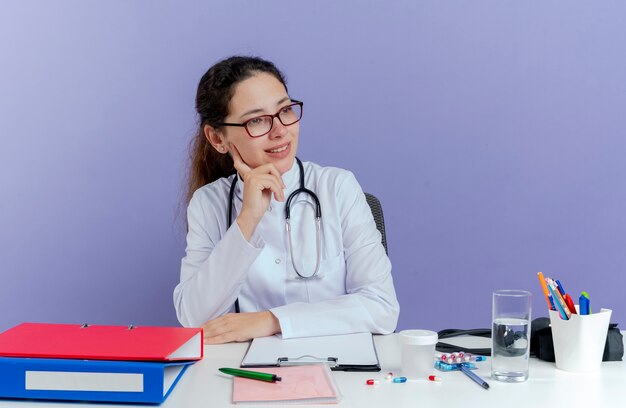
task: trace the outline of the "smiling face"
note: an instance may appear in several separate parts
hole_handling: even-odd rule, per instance
[[[299,122],[286,127],[275,117],[272,128],[268,134],[256,138],[251,138],[244,127],[223,126],[216,132],[227,151],[232,144],[236,148],[243,160],[249,167],[253,168],[272,162],[282,175],[291,168],[297,151],[299,130]],[[241,123],[261,115],[273,115],[292,103],[282,83],[271,74],[259,73],[238,83],[234,88],[234,92],[229,104],[229,115],[224,119],[224,123]],[[215,138],[210,138],[219,152],[220,148],[214,142]]]

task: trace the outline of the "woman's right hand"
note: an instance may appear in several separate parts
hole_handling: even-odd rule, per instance
[[[234,166],[245,186],[243,193],[243,201],[242,208],[236,220],[246,240],[250,239],[256,227],[262,218],[270,204],[272,193],[277,201],[285,201],[284,191],[285,186],[280,173],[272,163],[265,164],[255,168],[250,168],[244,161],[234,145],[230,144],[229,149],[232,155]]]

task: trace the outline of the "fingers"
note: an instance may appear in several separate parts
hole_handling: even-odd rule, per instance
[[[256,175],[263,176],[258,179],[261,180],[270,180],[266,177],[270,177],[272,181],[271,188],[268,184],[266,188],[270,189],[274,194],[275,199],[278,201],[285,201],[284,192],[286,186],[279,171],[272,163],[268,163],[260,166],[247,174],[249,178]]]
[[[281,179],[278,178],[271,174],[254,174],[250,173],[246,182],[246,185],[261,192],[268,190],[272,192],[277,201],[285,201],[284,189],[284,185]]]
[[[230,338],[232,334],[230,327],[229,328],[227,315],[217,318],[206,323],[203,327],[204,340],[205,344],[219,344],[234,341]]]
[[[245,181],[245,175],[252,170],[243,160],[240,154],[234,144],[229,143],[229,149],[231,153],[233,159],[234,167]]]
[[[279,182],[282,188],[286,188],[286,186],[283,181],[282,176],[276,167],[271,163],[259,167],[263,170],[261,171],[267,171],[269,175],[270,174],[274,176]]]
[[[243,161],[243,160],[235,145],[231,143],[229,146],[232,155],[234,167],[240,175],[244,182],[247,182],[247,175],[253,172],[257,174],[269,174],[275,177],[278,183],[283,190],[286,186],[282,180],[282,176],[276,167],[271,163],[265,164],[253,169]],[[274,196],[278,199],[276,195]],[[283,199],[284,202],[284,196]]]
[[[235,168],[246,185],[250,186],[254,189],[262,191],[267,189],[271,191],[277,201],[285,201],[284,192],[286,186],[279,171],[272,163],[264,164],[253,169],[247,164],[243,160],[236,147],[232,143],[228,145],[233,159],[233,163]]]
[[[248,173],[247,180],[245,180],[246,184],[258,187],[259,185],[263,185],[264,189],[270,189],[277,201],[285,201],[284,191],[286,187],[280,173],[273,164],[267,164],[256,168],[256,169]]]
[[[234,314],[230,313],[210,321],[203,326],[205,344],[221,344],[231,342],[238,342],[250,340],[250,336],[246,334],[244,330],[246,326],[245,322],[246,314]]]
[[[272,313],[268,311],[263,312],[231,313],[225,315],[207,322],[203,327],[204,331],[204,344],[219,344],[231,342],[238,342],[247,341],[256,337],[262,337],[272,335],[280,332],[280,326],[278,321]]]
[[[204,344],[221,344],[240,341],[246,341],[244,340],[237,340],[235,336],[234,332],[228,332],[224,333],[211,336],[204,335]]]
[[[211,337],[207,338],[206,335],[204,339],[204,344],[208,345],[217,344],[222,344],[229,343],[235,341],[228,336],[224,335],[220,335],[220,336]]]

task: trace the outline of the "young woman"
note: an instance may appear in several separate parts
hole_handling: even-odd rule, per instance
[[[337,168],[323,167],[296,158],[303,104],[289,96],[283,75],[272,63],[259,58],[235,56],[219,62],[208,70],[199,83],[195,104],[200,118],[200,127],[192,149],[188,191],[188,229],[186,255],[182,261],[180,282],[174,290],[174,301],[179,321],[185,326],[204,327],[205,343],[223,343],[282,333],[283,338],[363,332],[390,333],[396,328],[399,310],[391,274],[391,264],[381,243],[381,238],[361,188],[351,172]]]

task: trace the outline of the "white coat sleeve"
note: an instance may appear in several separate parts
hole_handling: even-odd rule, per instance
[[[220,222],[225,210],[221,204],[223,200],[213,199],[204,192],[197,192],[190,202],[187,213],[188,221],[186,256],[182,259],[181,266],[180,281],[174,291],[174,302],[179,322],[185,327],[198,327],[210,320],[227,313],[233,305],[245,280],[247,271],[262,250],[264,243],[258,236],[253,234],[250,242],[245,239],[236,221],[224,232],[220,232]],[[222,230],[228,226],[222,225]]]
[[[382,245],[380,233],[377,229],[369,206],[361,188],[351,172],[345,172],[345,176],[338,180],[336,209],[340,215],[346,266],[346,294],[333,299],[313,303],[297,302],[274,308],[270,310],[279,320],[283,338],[341,334],[360,332],[387,334],[395,330],[399,314],[399,307],[391,274],[391,263]]]

